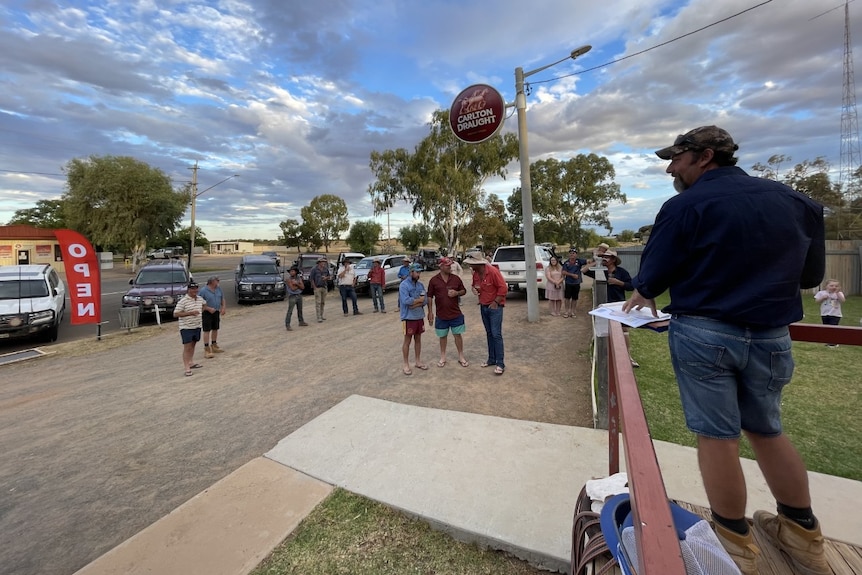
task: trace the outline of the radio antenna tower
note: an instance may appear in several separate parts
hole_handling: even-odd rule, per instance
[[[850,37],[849,0],[845,0],[845,15],[842,110],[841,117],[841,133],[839,183],[842,193],[847,193],[854,173],[862,163],[862,155],[860,149],[856,101],[852,51]]]

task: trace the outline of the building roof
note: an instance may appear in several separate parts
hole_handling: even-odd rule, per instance
[[[26,225],[8,225],[6,226],[0,226],[0,240],[34,239],[49,240],[57,240],[53,229],[39,228]]]

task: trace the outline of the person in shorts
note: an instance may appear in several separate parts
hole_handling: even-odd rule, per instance
[[[812,575],[833,573],[826,560],[820,524],[813,513],[806,465],[781,426],[782,391],[795,371],[788,325],[803,318],[801,290],[818,286],[825,273],[825,234],[823,208],[819,203],[781,183],[749,175],[737,166],[737,146],[727,131],[715,126],[702,126],[677,137],[672,145],[655,153],[670,164],[665,171],[673,177],[677,195],[666,201],[659,211],[632,287],[636,289],[622,311],[649,307],[655,315],[655,297],[670,289],[670,303],[664,310],[672,315],[668,332],[670,353],[688,428],[697,435],[698,462],[718,538],[744,575],[760,573],[757,547],[745,514],[747,489],[739,457],[740,434],[744,432],[777,505],[777,514],[756,510],[752,527],[761,539],[788,556],[795,572]]]
[[[426,304],[426,288],[419,279],[422,267],[418,264],[411,264],[409,269],[410,273],[409,277],[400,283],[399,292],[400,316],[404,329],[404,336],[402,346],[402,354],[404,363],[403,368],[404,375],[412,375],[412,370],[409,361],[409,351],[411,339],[414,343],[415,367],[422,370],[428,370],[428,365],[421,362],[421,336],[424,331],[424,317],[423,308]]]
[[[463,367],[468,367],[469,363],[464,356],[462,335],[466,328],[464,316],[460,308],[460,297],[466,294],[466,289],[461,278],[451,272],[453,262],[449,257],[443,257],[439,263],[439,273],[435,275],[429,280],[427,298],[427,317],[429,324],[434,323],[435,330],[440,342],[440,359],[436,366],[443,368],[447,362],[446,355],[448,336],[451,329],[458,354],[458,363]],[[436,321],[434,312],[435,302],[437,310]]]
[[[564,291],[565,307],[562,316],[566,318],[570,317],[574,318],[577,310],[577,304],[582,281],[582,267],[587,263],[585,259],[578,258],[578,252],[576,248],[570,248],[567,261],[562,264],[562,273],[565,279],[564,284]]]
[[[183,349],[182,354],[185,376],[193,375],[192,369],[201,368],[202,364],[194,363],[193,360],[196,344],[201,339],[202,319],[202,313],[206,302],[199,294],[199,285],[194,282],[190,282],[187,287],[187,292],[178,302],[173,312],[173,316],[177,318]]]
[[[213,358],[215,353],[223,353],[224,351],[219,347],[217,342],[220,325],[220,318],[225,315],[226,311],[225,299],[222,291],[219,285],[220,280],[218,276],[211,276],[204,287],[200,289],[199,294],[206,302],[204,308],[202,318],[202,326],[205,358]]]

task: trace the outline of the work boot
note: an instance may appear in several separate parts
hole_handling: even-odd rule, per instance
[[[290,325],[286,325],[286,331],[292,331],[292,327]]]
[[[303,321],[300,321],[299,324],[299,326],[308,326],[309,324]]]
[[[750,529],[745,536],[728,529],[714,521],[714,529],[717,536],[722,545],[739,569],[743,575],[757,575],[759,572],[756,567],[756,559],[760,552],[754,541],[753,535]]]
[[[214,353],[224,353],[224,349],[223,351],[216,343],[212,343],[211,348]]]
[[[214,357],[214,353],[212,351],[210,346],[205,346],[205,358],[209,359]]]
[[[794,521],[781,514],[776,515],[763,511],[756,511],[754,515],[754,528],[774,546],[788,556],[797,572],[802,575],[832,575],[833,572],[829,566],[825,556],[822,533],[818,521],[813,529],[806,529]]]

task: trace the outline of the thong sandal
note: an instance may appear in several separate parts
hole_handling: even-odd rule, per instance
[[[402,370],[404,375],[408,376],[412,375],[413,371],[408,368],[403,368],[403,370]]]
[[[190,370],[186,370],[184,374],[185,374],[186,377],[194,375],[192,374],[194,373]]]
[[[444,360],[442,360],[437,362],[437,367],[444,368],[447,362]]]
[[[458,363],[463,367],[467,367],[469,366],[469,362],[466,360],[461,360],[459,359]]]
[[[426,370],[428,369],[428,365],[424,364],[416,364],[415,367],[422,370]]]
[[[494,371],[495,375],[502,375],[504,372],[504,368],[497,366]]]
[[[191,365],[190,364],[190,369],[195,369],[202,368],[203,366],[202,364],[196,363]]]

